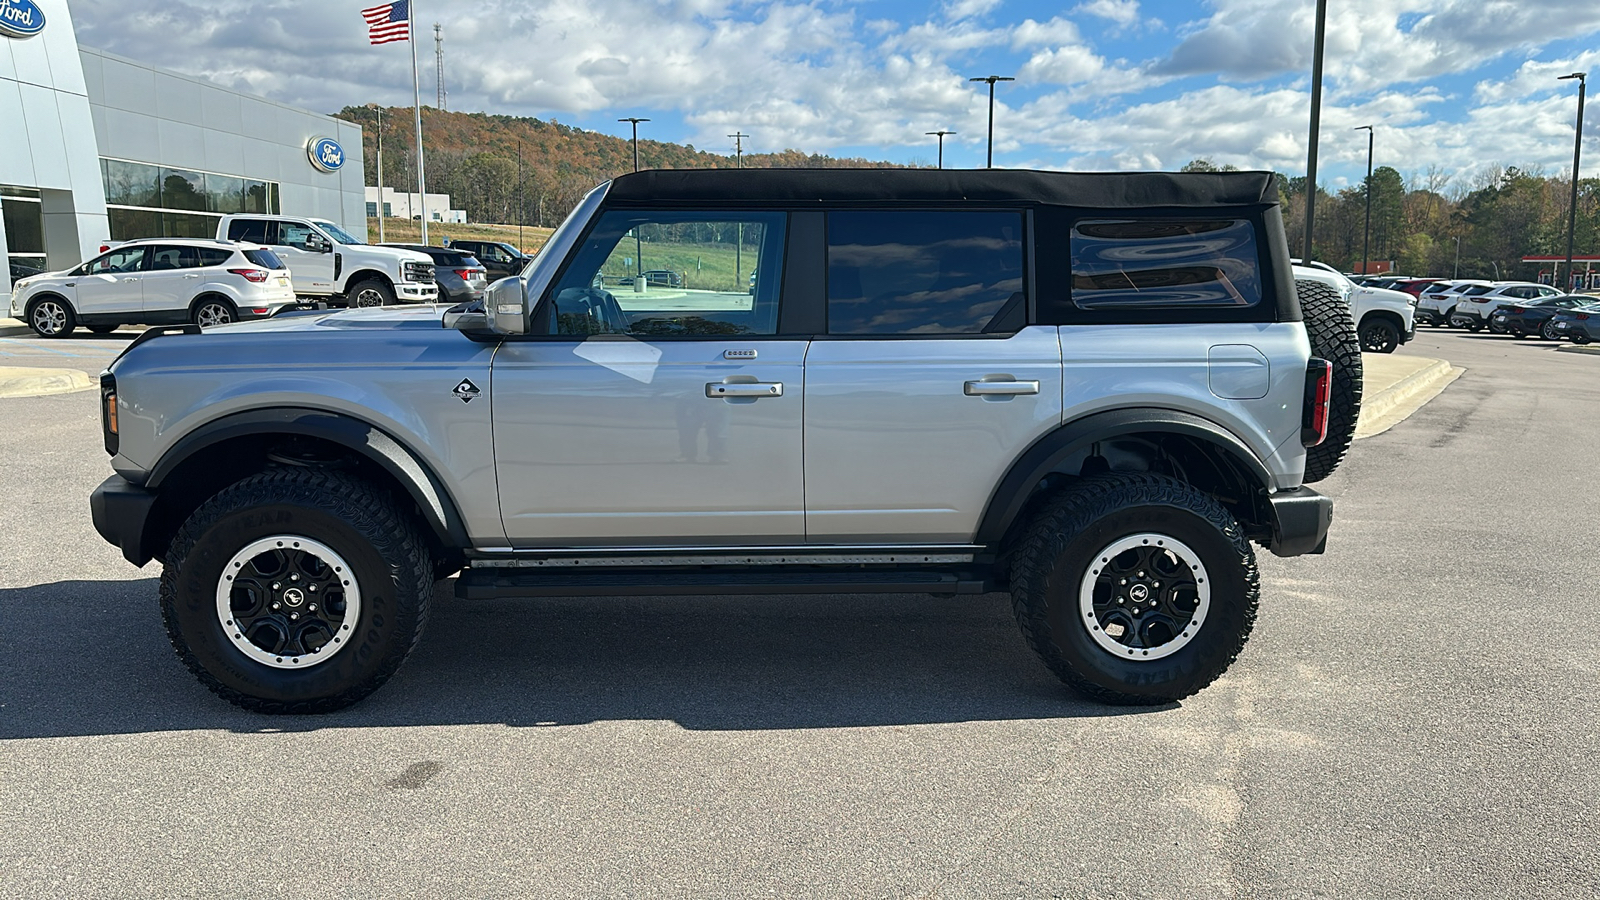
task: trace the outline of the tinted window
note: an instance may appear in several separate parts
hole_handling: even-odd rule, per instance
[[[147,268],[151,271],[159,271],[192,268],[198,266],[198,256],[195,248],[190,247],[163,245],[156,245],[151,248],[151,254]]]
[[[227,264],[231,259],[233,255],[232,251],[220,248],[197,248],[197,253],[200,266],[209,267],[221,266]]]
[[[1261,273],[1253,226],[1246,220],[1139,219],[1079,221],[1072,230],[1070,239],[1072,300],[1079,309],[1252,307],[1262,300]]]
[[[1013,309],[1022,301],[1024,261],[1020,212],[862,211],[828,213],[828,332],[841,335],[980,334],[1009,303]]]
[[[278,256],[270,250],[264,249],[251,249],[243,251],[243,255],[253,264],[266,268],[278,270],[287,268]]]
[[[207,200],[203,177],[200,173],[163,167],[160,171],[161,179],[161,206],[167,209],[205,211],[207,207]]]
[[[1481,285],[1466,287],[1461,293],[1462,296],[1480,296],[1487,293],[1491,290],[1493,286]]]
[[[262,244],[276,243],[275,229],[271,227],[274,223],[268,220],[250,219],[236,219],[230,223],[228,234],[228,240]]]
[[[140,270],[145,253],[145,247],[140,246],[129,248],[118,248],[90,262],[87,267],[88,274],[128,273]]]
[[[786,215],[781,213],[643,212],[612,211],[603,215],[563,274],[546,309],[556,317],[545,326],[557,334],[626,334],[646,336],[707,336],[768,335],[776,333]]]
[[[159,206],[160,180],[160,170],[156,166],[112,160],[102,160],[104,186],[107,204],[153,207]]]

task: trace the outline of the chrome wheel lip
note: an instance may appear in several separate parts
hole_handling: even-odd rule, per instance
[[[1126,536],[1110,543],[1093,555],[1080,583],[1079,600],[1080,622],[1096,645],[1118,659],[1137,662],[1151,662],[1170,656],[1193,642],[1209,614],[1211,592],[1210,577],[1196,552],[1186,544],[1170,535],[1153,532],[1143,532]],[[1131,647],[1112,638],[1101,627],[1094,609],[1094,591],[1099,574],[1110,561],[1125,551],[1152,545],[1170,551],[1191,570],[1196,582],[1195,587],[1198,603],[1188,622],[1176,637],[1155,647],[1147,648]]]
[[[325,664],[351,644],[362,612],[362,600],[359,583],[348,562],[339,554],[325,544],[301,535],[281,534],[261,538],[245,546],[226,562],[218,579],[216,594],[216,611],[219,624],[233,646],[252,660],[268,667],[279,669],[306,669]],[[281,656],[262,649],[245,638],[242,629],[235,627],[231,604],[233,573],[262,553],[280,549],[300,551],[318,557],[336,572],[343,573],[346,608],[342,625],[332,641],[333,649],[301,656]]]
[[[59,302],[51,300],[40,301],[35,307],[32,316],[32,322],[37,330],[42,333],[52,335],[60,333],[64,330],[66,323],[66,310]]]
[[[209,302],[201,305],[196,314],[196,324],[203,328],[232,323],[232,316],[224,305],[218,302]]]

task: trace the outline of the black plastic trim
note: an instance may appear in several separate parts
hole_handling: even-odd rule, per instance
[[[516,598],[556,596],[633,596],[726,594],[887,593],[981,594],[997,589],[986,570],[932,570],[799,567],[789,569],[724,567],[707,567],[699,570],[647,569],[570,571],[562,572],[469,568],[457,579],[456,594],[463,599]]]
[[[117,474],[107,479],[92,492],[90,499],[92,521],[97,532],[107,541],[121,550],[125,558],[136,566],[142,566],[155,556],[145,545],[146,525],[157,496],[154,492],[130,483]]]
[[[456,504],[438,477],[411,451],[377,426],[340,413],[300,408],[271,408],[236,413],[204,425],[180,439],[154,466],[144,486],[158,490],[166,478],[193,454],[225,440],[255,434],[294,434],[325,439],[348,448],[379,465],[404,486],[441,542],[447,547],[462,548],[472,546]]]
[[[1099,441],[1124,435],[1152,432],[1186,436],[1203,440],[1220,448],[1246,467],[1265,491],[1272,483],[1271,473],[1247,444],[1227,429],[1209,420],[1186,412],[1155,408],[1126,408],[1092,414],[1066,424],[1036,441],[1012,466],[996,487],[975,536],[975,543],[994,544],[1001,541],[1039,483],[1065,459]]]
[[[1302,486],[1269,495],[1272,530],[1272,539],[1269,547],[1275,556],[1289,557],[1307,554],[1320,554],[1324,552],[1333,514],[1333,500],[1310,488]]]

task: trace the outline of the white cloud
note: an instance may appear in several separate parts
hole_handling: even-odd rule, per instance
[[[1073,8],[1070,12],[1087,14],[1109,20],[1121,27],[1131,26],[1139,21],[1139,0],[1089,0]]]

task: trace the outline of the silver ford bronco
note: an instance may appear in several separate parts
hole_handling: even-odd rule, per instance
[[[160,607],[177,655],[215,693],[250,710],[302,714],[343,708],[383,685],[419,640],[436,581],[453,576],[460,597],[898,592],[966,595],[1009,590],[1024,636],[1051,671],[1080,692],[1111,704],[1167,703],[1195,693],[1226,671],[1249,637],[1260,593],[1253,542],[1281,556],[1323,552],[1333,504],[1305,484],[1331,474],[1349,445],[1360,400],[1360,348],[1344,297],[1317,281],[1295,282],[1271,173],[1081,174],[1016,171],[651,171],[620,177],[591,191],[522,274],[496,282],[482,306],[297,311],[224,327],[171,326],[147,330],[102,375],[103,432],[115,472],[91,497],[95,528],[135,565],[161,560]]]

